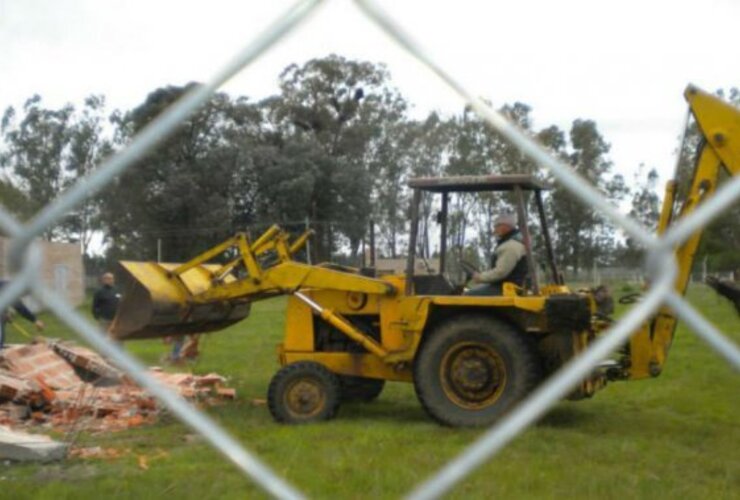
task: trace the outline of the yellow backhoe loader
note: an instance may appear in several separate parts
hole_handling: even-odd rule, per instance
[[[112,331],[121,340],[215,331],[246,318],[252,301],[287,294],[284,341],[278,347],[279,368],[268,389],[268,408],[277,422],[298,423],[332,419],[341,401],[351,399],[372,400],[380,394],[386,381],[412,382],[421,405],[435,420],[450,426],[484,426],[496,420],[547,376],[583,351],[609,324],[598,313],[593,293],[568,289],[555,265],[542,199],[544,184],[529,175],[475,177],[421,178],[409,181],[413,194],[409,248],[416,248],[419,206],[422,192],[441,194],[439,274],[415,275],[414,252],[409,252],[406,275],[384,275],[332,265],[308,265],[292,258],[310,236],[306,233],[294,241],[277,226],[253,241],[242,233],[186,263],[121,262],[127,284]],[[544,247],[539,253],[550,265],[542,284],[534,277],[525,289],[506,282],[501,296],[464,296],[445,279],[448,199],[451,193],[505,191],[514,195],[520,221],[528,221],[527,205],[534,198]],[[660,232],[713,194],[723,166],[732,176],[740,174],[740,111],[709,94],[690,86],[685,94],[704,139],[696,163],[687,199],[677,207],[675,181],[668,184],[659,224]],[[658,376],[663,368],[674,333],[677,318],[665,307],[632,336],[629,344],[573,390],[571,398],[589,397],[611,380],[631,380]],[[681,269],[674,288],[684,293],[700,236],[699,232],[675,251]],[[529,269],[535,269],[529,226],[523,223],[520,228],[528,253]]]

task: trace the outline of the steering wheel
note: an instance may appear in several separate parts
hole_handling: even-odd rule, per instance
[[[474,273],[478,273],[479,272],[478,268],[474,265],[466,261],[461,259],[459,263],[464,273],[466,282],[472,279]]]

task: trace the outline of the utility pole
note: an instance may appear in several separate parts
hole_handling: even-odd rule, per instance
[[[310,238],[306,240],[306,254],[307,264],[311,265],[312,264],[311,257],[311,247]],[[305,230],[308,231],[310,230],[310,220],[308,216],[305,219]]]
[[[374,268],[376,263],[375,260],[375,234],[374,220],[370,219],[369,232],[370,232],[369,236],[370,258],[370,268]]]

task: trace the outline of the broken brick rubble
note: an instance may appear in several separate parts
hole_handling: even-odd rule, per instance
[[[16,376],[25,380],[40,380],[53,389],[62,389],[75,387],[82,383],[70,364],[60,357],[48,346],[40,343],[36,344],[9,346],[2,351],[0,358],[0,366],[11,372]]]
[[[27,427],[41,425],[61,431],[83,428],[92,431],[114,431],[156,422],[160,409],[155,399],[144,390],[131,382],[123,373],[93,351],[67,342],[54,342],[9,346],[0,352],[0,424]],[[214,373],[201,376],[184,373],[169,373],[154,367],[149,374],[184,398],[207,404],[217,404],[222,400],[235,398],[235,390],[224,387],[225,378]]]
[[[123,380],[123,373],[106,362],[103,358],[93,351],[89,349],[67,343],[54,342],[49,344],[56,354],[64,359],[73,366],[97,376],[119,381]]]
[[[0,370],[0,399],[7,400],[21,399],[28,396],[31,392],[40,390],[39,389],[38,385],[18,377],[6,370]]]

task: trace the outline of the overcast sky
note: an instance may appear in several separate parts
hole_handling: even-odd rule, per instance
[[[640,162],[659,168],[664,180],[673,168],[675,151],[687,109],[681,93],[689,81],[709,90],[740,86],[740,44],[736,35],[740,11],[739,0],[655,0],[467,1],[441,2],[407,0],[379,2],[437,61],[477,94],[492,101],[495,107],[516,101],[531,105],[537,129],[554,123],[566,130],[575,118],[593,118],[612,147],[611,155],[616,170],[630,178]],[[67,102],[80,105],[85,96],[98,92],[107,96],[109,109],[128,109],[140,103],[148,93],[159,86],[205,80],[293,2],[281,0],[262,1],[50,0],[0,0],[0,110],[11,104],[17,106],[34,93],[41,94],[47,106],[59,106]],[[277,76],[285,66],[334,53],[350,58],[386,63],[395,84],[420,116],[434,109],[450,113],[462,110],[461,100],[377,29],[347,0],[333,0],[320,7],[312,18],[226,86],[225,91],[257,100],[277,92]]]

